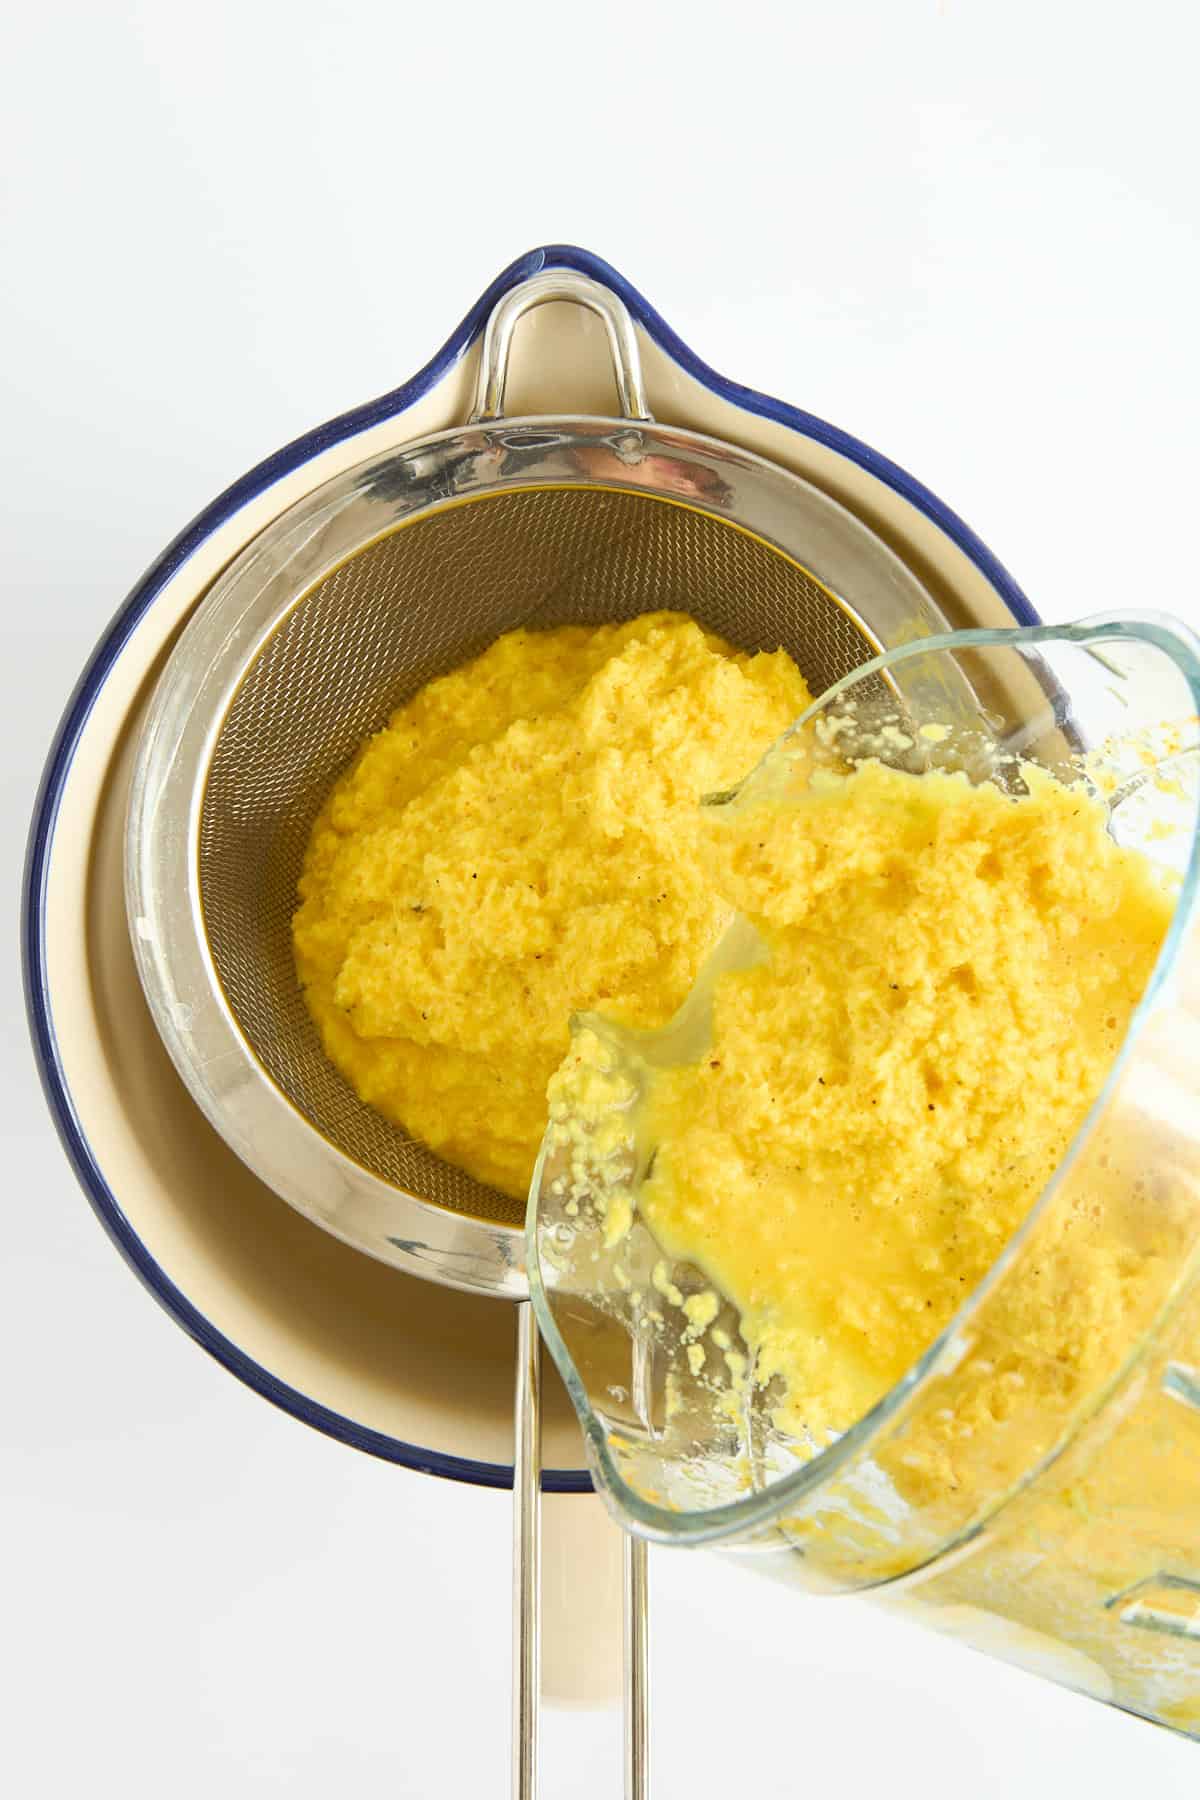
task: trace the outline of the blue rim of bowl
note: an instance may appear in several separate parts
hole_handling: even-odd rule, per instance
[[[309,1426],[362,1451],[422,1472],[488,1487],[512,1487],[512,1467],[428,1450],[372,1430],[316,1402],[274,1376],[215,1328],[188,1300],[142,1243],[105,1180],[77,1115],[59,1055],[48,991],[45,906],[49,864],[60,801],[77,745],[94,704],[132,632],[168,581],[206,539],[242,507],[281,478],[336,445],[408,409],[440,382],[479,337],[488,316],[503,293],[545,268],[569,268],[599,280],[619,295],[635,319],[665,354],[716,396],[830,448],[883,482],[933,522],[984,575],[1021,626],[1041,622],[1016,582],[969,527],[917,480],[872,448],[814,415],[722,377],[692,352],[637,290],[603,259],[579,247],[549,244],[516,259],[484,291],[440,350],[410,381],[290,442],[233,483],[186,526],[145,573],[113,617],[74,688],[55,734],[35,802],[22,885],[21,947],[27,1016],[43,1090],[67,1156],[102,1225],[135,1273],[177,1323],[214,1359],[263,1397]],[[591,1492],[588,1470],[543,1470],[542,1487],[549,1492]]]

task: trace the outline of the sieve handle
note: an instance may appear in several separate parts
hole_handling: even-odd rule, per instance
[[[513,1618],[511,1788],[512,1800],[536,1800],[538,1785],[540,1686],[540,1614],[541,1592],[540,1513],[540,1339],[532,1307],[527,1301],[517,1304],[517,1346],[514,1415],[515,1440],[513,1514]]]
[[[513,1523],[513,1618],[511,1800],[537,1800],[539,1785],[539,1741],[541,1662],[540,1338],[532,1306],[526,1301],[517,1305],[517,1345],[514,1415],[515,1437]],[[642,1538],[626,1533],[623,1551],[623,1800],[649,1800],[648,1546]]]
[[[562,301],[578,304],[596,314],[606,326],[622,417],[647,423],[653,419],[647,407],[636,330],[628,310],[614,292],[597,281],[569,270],[551,270],[534,275],[508,292],[495,306],[485,327],[474,406],[468,422],[479,423],[501,418],[515,326],[528,311],[547,302]]]

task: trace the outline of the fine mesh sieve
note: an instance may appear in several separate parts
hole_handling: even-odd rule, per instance
[[[613,293],[573,273],[535,275],[502,298],[485,329],[476,406],[469,425],[377,456],[308,494],[249,544],[208,592],[176,646],[150,703],[132,785],[126,844],[127,905],[138,971],[160,1034],[194,1100],[249,1167],[305,1216],[367,1254],[447,1285],[527,1301],[521,1206],[452,1168],[360,1101],[324,1055],[295,977],[290,929],[302,856],[316,812],[360,743],[421,686],[514,628],[617,621],[660,608],[681,609],[744,650],[787,648],[817,694],[884,646],[945,628],[947,621],[913,575],[863,522],[797,476],[718,440],[653,424],[645,407],[634,326]],[[624,418],[500,417],[512,330],[528,307],[568,299],[600,315],[609,337]],[[532,1795],[536,1763],[538,1351],[530,1307],[520,1306],[518,1342],[514,1616],[514,1793]],[[646,1791],[644,1545],[627,1554],[627,1794]]]
[[[526,1297],[520,1205],[447,1164],[360,1100],[324,1054],[295,977],[290,929],[303,853],[316,811],[361,743],[427,680],[462,663],[511,628],[617,621],[659,608],[681,609],[744,650],[787,648],[817,694],[884,645],[939,629],[946,622],[916,579],[863,523],[800,478],[722,442],[652,424],[646,416],[631,322],[612,294],[581,278],[562,274],[530,280],[502,300],[487,329],[474,423],[367,461],[297,503],[247,547],[205,597],[174,651],[152,701],[135,774],[127,840],[128,900],[138,968],[159,1029],[187,1085],[212,1122],[265,1181],[317,1223],[378,1258],[473,1291]],[[527,305],[566,296],[600,311],[613,344],[623,404],[637,418],[496,420],[512,328]]]

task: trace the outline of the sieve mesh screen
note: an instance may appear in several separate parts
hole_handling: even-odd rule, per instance
[[[513,490],[428,513],[363,549],[298,599],[249,666],[218,731],[204,793],[199,840],[199,881],[206,933],[225,995],[256,1058],[298,1111],[351,1158],[393,1186],[458,1213],[519,1227],[524,1207],[445,1163],[360,1100],[323,1052],[295,976],[290,935],[302,858],[314,817],[358,746],[426,682],[467,660],[510,629],[625,620],[659,608],[684,611],[743,650],[787,648],[816,695],[874,653],[875,647],[822,587],[786,556],[714,515],[622,489],[555,487]]]

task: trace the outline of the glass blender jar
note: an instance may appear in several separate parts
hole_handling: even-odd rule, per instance
[[[603,1207],[577,1203],[580,1187],[562,1183],[551,1133],[533,1180],[527,1230],[537,1318],[580,1417],[596,1485],[626,1528],[660,1544],[705,1545],[751,1560],[757,1571],[816,1590],[869,1593],[932,1627],[1184,1734],[1200,1737],[1200,939],[1196,918],[1200,863],[1200,640],[1173,620],[1147,615],[1013,631],[965,631],[905,646],[864,666],[820,699],[737,790],[706,803],[724,807],[765,792],[781,802],[820,765],[844,770],[869,757],[909,770],[952,769],[1012,791],[1032,763],[1105,799],[1111,836],[1157,863],[1177,895],[1167,940],[1105,1084],[1057,1172],[982,1281],[910,1370],[852,1427],[824,1446],[785,1437],[753,1379],[720,1394],[695,1368],[685,1310],[643,1304],[651,1286],[686,1297],[712,1286],[700,1269],[667,1256],[637,1216],[634,1162],[620,1176],[634,1223],[614,1245],[606,1239]],[[746,922],[734,921],[687,1006],[655,1041],[603,1024],[617,1067],[688,1061],[703,1050],[706,984],[746,953]],[[597,1157],[630,1140],[618,1113],[629,1106],[627,1082],[609,1123],[587,1118]],[[718,1340],[745,1348],[736,1311],[722,1296]]]

